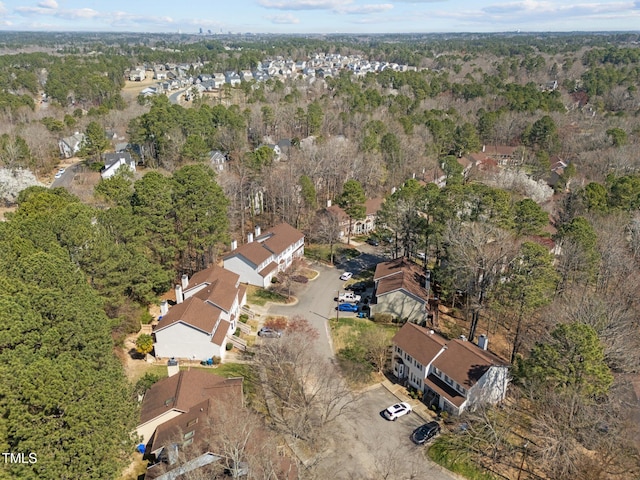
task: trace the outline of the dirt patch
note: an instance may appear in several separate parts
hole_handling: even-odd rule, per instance
[[[5,214],[10,212],[14,212],[17,208],[17,206],[13,206],[11,207],[0,207],[0,221],[5,221]]]
[[[506,337],[506,333],[503,328],[497,326],[495,320],[481,315],[480,319],[476,332],[476,342],[478,335],[483,334],[487,335],[489,339],[489,350],[500,357],[507,360],[510,358],[510,344]],[[438,324],[434,329],[445,336],[452,338],[457,338],[461,335],[468,336],[470,327],[469,322],[462,318],[463,313],[459,310],[440,305],[439,308],[439,320]]]
[[[129,100],[137,98],[137,97],[144,88],[155,85],[158,81],[152,78],[152,74],[142,81],[125,81],[125,85],[122,90],[122,95],[125,100]]]

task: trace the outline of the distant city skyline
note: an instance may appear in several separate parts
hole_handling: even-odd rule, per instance
[[[640,1],[538,0],[230,0],[177,2],[138,0],[134,1],[32,0],[0,0],[0,31],[93,31],[211,33],[272,33],[293,34],[316,33],[380,33],[505,32],[636,31],[640,30]]]

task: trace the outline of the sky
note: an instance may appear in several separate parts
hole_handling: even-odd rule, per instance
[[[550,0],[301,0],[111,0],[107,1],[75,0],[0,0],[0,31],[90,31],[199,33],[201,28],[204,33],[288,33],[293,34],[316,33],[392,33],[485,32],[640,31],[640,0]]]

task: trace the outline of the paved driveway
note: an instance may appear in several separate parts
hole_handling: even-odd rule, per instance
[[[456,480],[458,477],[436,465],[426,458],[426,447],[414,445],[409,436],[414,429],[425,422],[414,412],[399,418],[394,423],[381,417],[381,411],[399,400],[387,390],[380,386],[362,394],[356,399],[353,410],[346,414],[346,418],[341,419],[340,430],[333,438],[333,445],[328,446],[326,451],[321,452],[322,459],[319,464],[320,470],[331,474],[329,478],[354,480],[380,478],[403,480],[411,479],[448,480]]]
[[[60,178],[55,178],[50,187],[53,188],[57,187],[61,187],[69,189],[72,183],[76,173],[79,171],[81,162],[80,161],[74,163],[66,168],[65,171]]]
[[[296,293],[298,303],[290,306],[271,304],[268,310],[268,315],[281,315],[290,317],[298,315],[308,319],[319,332],[320,336],[317,345],[319,351],[328,358],[333,358],[334,354],[329,333],[328,320],[334,317],[336,304],[333,299],[345,283],[339,279],[340,272],[333,268],[322,265],[316,265],[312,267],[320,273],[316,279],[300,286]],[[339,312],[344,315],[347,312]]]
[[[336,317],[336,308],[337,304],[334,300],[339,291],[344,291],[345,282],[339,279],[340,275],[346,271],[351,271],[355,275],[376,265],[382,258],[374,254],[366,253],[348,261],[335,268],[319,264],[311,267],[319,272],[319,276],[305,285],[300,285],[295,293],[299,303],[290,306],[271,304],[268,310],[269,315],[279,315],[291,317],[297,315],[307,318],[320,333],[320,337],[317,346],[320,352],[328,358],[333,358],[334,354],[329,331],[328,319]],[[349,316],[353,317],[355,314],[348,312],[338,312],[341,317]]]

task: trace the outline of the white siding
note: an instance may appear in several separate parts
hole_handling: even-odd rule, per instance
[[[159,331],[155,332],[156,343],[155,344],[155,355],[159,358],[171,358],[171,357],[188,359],[205,360],[214,356],[222,357],[221,353],[224,351],[224,345],[218,346],[211,342],[211,336],[182,322],[178,322]]]
[[[157,427],[163,423],[172,419],[182,414],[179,410],[172,409],[155,418],[150,420],[144,424],[138,425],[135,432],[143,438],[142,443],[146,444],[154,433]]]
[[[418,323],[427,318],[427,313],[424,302],[419,301],[414,297],[401,290],[396,291],[377,296],[377,304],[371,306],[373,314],[386,313],[392,314],[394,318],[403,319],[407,318],[409,321]]]
[[[264,280],[259,274],[257,270],[240,256],[236,255],[226,259],[225,259],[223,264],[224,268],[239,275],[240,277],[240,282],[246,283],[262,287],[265,287]]]
[[[469,391],[467,397],[467,401],[461,406],[467,409],[475,405],[484,404],[495,404],[505,399],[509,380],[508,367],[504,366],[493,366],[487,371]]]

